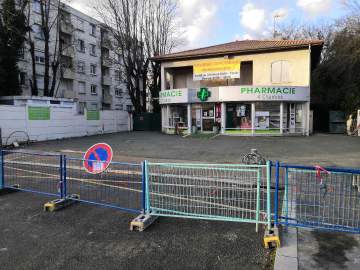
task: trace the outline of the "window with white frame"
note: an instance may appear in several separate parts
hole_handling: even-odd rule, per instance
[[[93,95],[97,95],[97,85],[91,85],[91,94]]]
[[[96,56],[96,45],[92,44],[90,44],[90,55],[95,56]]]
[[[33,11],[37,13],[41,13],[41,5],[40,0],[33,0]]]
[[[97,66],[95,64],[91,64],[90,67],[90,75],[95,76],[96,76],[97,72]]]
[[[95,36],[96,36],[96,25],[95,24],[91,24],[90,22],[90,35]]]
[[[34,32],[35,36],[35,38],[43,40],[45,39],[44,33],[41,27],[42,26],[38,24],[34,24],[32,27],[32,31]]]
[[[286,83],[290,82],[290,65],[289,61],[284,60],[280,60],[280,61],[273,62],[271,65],[271,82],[274,83]]]
[[[40,52],[36,52],[35,55],[35,62],[38,64],[45,64],[45,60],[44,53]]]
[[[85,94],[86,92],[86,82],[83,82],[79,81],[78,84],[78,93],[81,94]]]
[[[85,62],[82,61],[78,61],[77,68],[77,72],[80,73],[85,74]]]
[[[86,49],[85,47],[85,43],[84,40],[78,39],[77,42],[77,50],[82,53],[85,53]]]

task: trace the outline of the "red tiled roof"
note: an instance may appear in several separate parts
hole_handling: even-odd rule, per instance
[[[243,40],[241,41],[236,41],[223,44],[217,45],[196,49],[173,53],[160,56],[156,56],[152,58],[155,61],[163,61],[180,59],[197,58],[207,56],[214,56],[230,54],[250,52],[258,52],[280,50],[296,49],[301,48],[305,48],[309,46],[323,46],[323,40]]]

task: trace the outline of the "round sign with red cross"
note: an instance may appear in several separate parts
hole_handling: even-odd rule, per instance
[[[98,143],[89,148],[86,152],[84,156],[84,160],[83,163],[85,170],[89,173],[93,174],[97,174],[101,173],[107,169],[111,162],[113,157],[113,153],[112,149],[108,144],[104,143]]]

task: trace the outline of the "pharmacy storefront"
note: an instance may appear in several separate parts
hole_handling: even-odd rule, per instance
[[[310,99],[310,87],[280,86],[226,86],[222,87],[204,87],[197,89],[192,89],[188,88],[165,90],[160,92],[160,102],[162,109],[162,131],[171,134],[181,134],[201,132],[206,133],[218,132],[225,135],[253,136],[268,135],[309,135]]]

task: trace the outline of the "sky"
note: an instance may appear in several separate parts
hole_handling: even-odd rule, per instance
[[[293,0],[289,1],[279,0],[178,0],[180,25],[185,39],[184,43],[180,49],[189,49],[224,43],[236,40],[269,38],[273,32],[274,14],[277,18],[276,21],[277,25],[285,24],[295,22],[300,24],[303,23],[316,24],[330,22],[339,18],[345,15],[347,11],[344,3],[347,0]],[[90,0],[71,0],[70,5],[90,15],[94,15],[94,8],[89,4]]]

